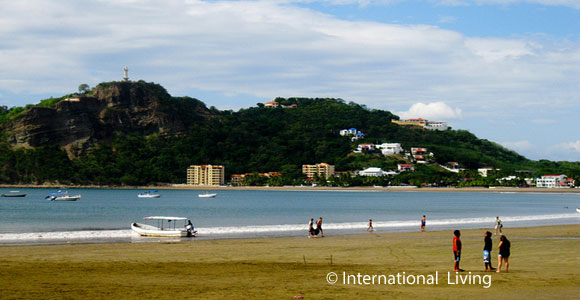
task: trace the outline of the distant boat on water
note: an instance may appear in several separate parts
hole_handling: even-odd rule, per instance
[[[18,191],[8,191],[10,192],[0,195],[3,197],[26,197],[27,194],[25,193],[21,193]]]
[[[198,194],[198,197],[201,198],[215,198],[217,195],[217,193],[213,193],[207,192],[203,194]]]
[[[151,191],[146,191],[137,195],[139,196],[137,197],[142,198],[159,198],[162,196],[155,190]]]
[[[580,208],[576,208],[576,211],[580,213]]]
[[[81,198],[81,194],[77,195],[70,196],[68,195],[68,191],[63,191],[59,190],[58,192],[52,193],[45,197],[46,200],[53,201],[75,201]]]

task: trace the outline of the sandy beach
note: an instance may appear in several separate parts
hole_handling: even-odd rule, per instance
[[[461,266],[466,271],[457,275],[452,272],[453,257],[451,249],[452,235],[450,231],[403,233],[378,233],[308,239],[307,237],[216,240],[123,244],[77,244],[53,246],[36,246],[0,247],[0,287],[3,299],[293,299],[297,296],[307,299],[546,299],[574,299],[578,297],[580,258],[576,253],[580,246],[580,225],[555,226],[505,229],[505,233],[512,243],[510,273],[496,273],[482,272],[483,230],[462,230],[463,250]],[[373,276],[383,275],[387,278],[438,278],[436,283],[369,283]],[[492,264],[497,264],[497,252],[498,236],[493,236]]]

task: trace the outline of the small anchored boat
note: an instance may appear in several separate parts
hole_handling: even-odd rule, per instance
[[[25,193],[21,193],[18,191],[11,191],[7,193],[0,195],[3,197],[26,197],[27,194]]]
[[[138,197],[141,198],[160,198],[161,196],[158,192],[154,190],[155,191],[146,191],[142,193],[138,194]]]
[[[153,237],[194,237],[198,233],[194,229],[193,225],[189,219],[182,217],[154,216],[142,218],[145,220],[152,220],[157,222],[157,226],[147,224],[137,223],[135,222],[131,224],[131,229],[142,236]]]
[[[576,208],[576,211],[580,213],[580,208]]]
[[[63,191],[59,190],[58,192],[52,193],[45,197],[46,200],[53,201],[75,201],[81,198],[81,194],[77,195],[70,196],[68,195],[68,191]]]
[[[198,194],[198,197],[201,198],[215,198],[217,195],[217,193],[213,193],[207,192],[203,194]]]

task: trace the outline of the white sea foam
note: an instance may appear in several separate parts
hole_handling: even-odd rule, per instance
[[[102,230],[80,231],[40,232],[18,233],[0,233],[0,244],[19,243],[47,243],[54,242],[58,243],[77,242],[128,240],[139,241],[140,237],[130,229],[121,230]],[[307,230],[307,224],[286,224],[282,225],[227,226],[223,227],[195,227],[200,237],[232,237],[239,236],[284,235],[284,233],[303,232]],[[496,217],[486,217],[482,218],[439,219],[427,219],[427,226],[447,227],[456,226],[471,228],[480,224],[492,226]],[[503,222],[512,224],[523,223],[535,223],[541,221],[560,220],[565,219],[580,218],[580,214],[576,213],[562,214],[501,217]],[[403,221],[372,222],[375,229],[381,229],[387,232],[391,230],[395,231],[418,226],[419,220],[407,220]],[[347,232],[353,230],[366,229],[367,222],[346,222],[344,223],[324,223],[323,229],[327,231]]]

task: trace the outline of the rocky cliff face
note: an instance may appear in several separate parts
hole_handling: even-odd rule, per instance
[[[142,135],[160,134],[167,135],[174,135],[184,131],[194,123],[212,117],[213,113],[206,108],[202,103],[194,99],[189,99],[189,103],[172,99],[163,88],[157,85],[143,82],[115,82],[100,85],[89,95],[65,99],[57,103],[55,107],[32,107],[15,120],[8,130],[11,134],[9,141],[14,147],[36,147],[51,144],[56,144],[67,151],[69,157],[76,157],[86,153],[98,143],[111,141],[117,133],[130,133]]]

